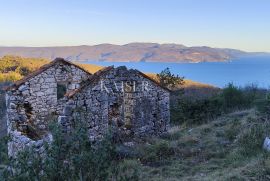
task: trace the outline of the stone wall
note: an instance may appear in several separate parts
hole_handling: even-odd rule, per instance
[[[49,142],[53,139],[48,130],[48,123],[58,118],[58,122],[63,126],[63,132],[69,132],[74,125],[78,122],[84,122],[89,131],[89,138],[94,141],[103,137],[107,132],[109,128],[112,128],[116,141],[128,141],[133,138],[160,134],[167,131],[170,119],[169,100],[169,91],[161,87],[156,83],[140,72],[136,70],[127,70],[126,67],[110,68],[92,76],[76,66],[58,61],[48,68],[39,72],[33,76],[25,80],[16,87],[6,92],[7,116],[8,133],[12,137],[8,145],[9,156],[14,157],[18,150],[22,150],[26,146],[32,146],[42,153],[44,142]],[[58,93],[59,85],[66,85],[67,96],[59,99]]]
[[[1,89],[0,92],[0,139],[5,136],[6,136],[7,132],[6,131],[6,114],[5,99],[5,94],[1,92]]]
[[[58,116],[61,112],[65,103],[64,99],[58,99],[57,94],[57,88],[58,84],[65,85],[68,92],[79,87],[82,81],[86,80],[90,75],[78,67],[71,64],[65,64],[59,61],[49,68],[41,72],[35,76],[27,80],[16,89],[12,89],[6,92],[7,116],[8,133],[10,134],[13,140],[9,144],[9,150],[11,156],[17,151],[26,140],[29,143],[34,144],[35,140],[39,140],[47,136],[48,123],[53,120],[53,115]],[[21,144],[17,143],[21,142]]]
[[[117,138],[121,141],[125,141],[125,137],[126,139],[148,135],[158,135],[166,131],[169,124],[170,117],[169,104],[169,91],[162,88],[154,82],[143,76],[142,74],[135,70],[128,70],[124,67],[120,67],[108,71],[96,79],[92,79],[88,86],[75,94],[69,101],[64,111],[65,114],[59,119],[63,124],[70,123],[69,124],[76,123],[76,119],[86,120],[89,131],[90,138],[93,140],[103,136],[105,132],[107,132],[110,125],[117,134]],[[73,119],[67,119],[73,117]]]

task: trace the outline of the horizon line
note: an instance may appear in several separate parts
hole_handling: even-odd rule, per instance
[[[237,50],[249,53],[270,53],[270,51],[250,51],[241,49],[224,47],[217,47],[202,45],[186,46],[185,44],[177,43],[166,43],[148,42],[131,42],[129,43],[125,43],[121,44],[115,43],[107,43],[89,44],[85,44],[67,45],[41,45],[35,46],[29,45],[24,46],[16,45],[0,45],[1,48],[49,48],[66,47],[72,47],[87,46],[91,47],[92,46],[111,45],[120,46],[125,46],[131,44],[150,44],[167,45],[180,45],[188,48],[199,47],[204,47],[216,49],[228,49]]]

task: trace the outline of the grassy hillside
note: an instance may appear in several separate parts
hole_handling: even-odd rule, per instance
[[[49,63],[49,60],[36,58],[24,58],[16,56],[5,56],[1,58],[0,59],[0,82],[16,81],[22,78],[32,72],[38,69],[43,65]],[[100,66],[87,64],[83,64],[75,63],[77,64],[83,68],[91,73],[93,73],[97,71],[103,67]]]
[[[194,87],[201,88],[215,88],[214,86],[207,84],[202,83],[187,79],[185,79],[184,82],[183,86],[182,84],[181,87],[182,88]],[[146,73],[147,75],[153,79],[158,80],[157,75],[153,73]],[[176,88],[180,88],[179,86]]]
[[[44,59],[26,58],[19,57],[13,56],[5,56],[0,59],[0,82],[13,81],[19,80],[20,79],[24,76],[37,69],[41,66],[49,62],[49,61]]]
[[[220,88],[207,84],[202,83],[187,79],[184,79],[183,84],[181,85],[177,85],[173,90],[176,92],[173,94],[171,94],[172,98],[172,100],[175,100],[179,93],[178,90],[184,89],[183,93],[184,97],[187,97],[195,99],[202,99],[210,97],[219,93],[220,93]],[[145,73],[150,77],[158,81],[157,74],[151,73]]]
[[[103,68],[104,67],[92,64],[84,64],[77,62],[73,62],[83,68],[89,72],[93,74],[94,73]]]
[[[220,117],[209,123],[197,126],[194,125],[189,127],[181,126],[176,126],[171,128],[168,134],[160,138],[150,139],[144,143],[135,147],[138,153],[141,173],[141,180],[190,180],[194,181],[213,180],[269,180],[270,176],[270,154],[263,151],[262,146],[264,138],[270,131],[269,122],[262,117],[253,109],[234,112]]]
[[[166,180],[170,181],[175,180],[205,181],[246,180],[270,180],[270,154],[264,151],[262,148],[263,141],[270,131],[270,125],[269,121],[254,109],[248,109],[246,110],[238,111],[224,115],[206,124],[185,126],[185,125],[172,126],[168,133],[158,138],[148,138],[131,146],[117,146],[116,150],[120,155],[117,160],[122,175],[132,180],[159,181]],[[1,177],[1,167],[0,169],[0,179]]]

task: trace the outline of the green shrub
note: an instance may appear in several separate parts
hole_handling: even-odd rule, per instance
[[[198,100],[193,101],[193,100],[184,99],[180,100],[177,106],[176,107],[172,107],[171,111],[172,123],[179,124],[183,123],[194,124],[200,124],[208,122],[208,121],[213,119],[222,114],[222,108],[221,110],[222,105],[219,99],[215,98],[210,99]]]
[[[6,180],[108,180],[115,163],[115,151],[109,136],[100,141],[95,144],[93,144],[89,141],[87,133],[87,127],[77,123],[77,124],[69,135],[62,133],[62,129],[56,125],[53,126],[53,141],[51,145],[47,145],[45,155],[38,154],[33,148],[26,149],[18,154],[18,159],[13,159],[9,166],[15,169],[5,171],[5,176]]]
[[[76,120],[70,133],[64,133],[60,126],[56,124],[51,124],[50,129],[53,135],[53,141],[50,145],[46,145],[43,154],[38,153],[34,148],[28,148],[18,153],[17,158],[8,163],[11,169],[6,169],[3,174],[5,180],[26,180],[32,181],[40,180],[38,181],[55,180],[61,181],[70,180],[78,180],[82,181],[93,180],[139,180],[139,174],[140,166],[138,162],[129,160],[119,161],[117,157],[111,134],[107,134],[103,139],[94,143],[89,141],[88,134],[88,130],[86,124],[80,120]],[[167,154],[167,143],[165,146],[161,143],[156,151],[157,156],[161,156],[163,154]]]
[[[17,160],[13,159],[9,164],[10,168],[13,168],[11,169],[6,169],[3,173],[4,178],[8,181],[11,180],[27,180],[31,181],[40,180],[44,180],[42,175],[41,174],[42,171],[44,167],[44,165],[42,162],[42,158],[40,154],[36,152],[33,148],[26,148],[25,150],[20,152],[17,156]]]
[[[184,77],[180,77],[179,75],[175,75],[171,73],[169,68],[167,68],[165,69],[158,74],[157,75],[158,82],[163,86],[167,87],[171,89],[175,88],[176,87],[184,84],[183,79],[184,81]]]
[[[180,124],[184,123],[191,124],[202,124],[212,120],[225,113],[228,113],[237,110],[248,109],[256,105],[256,101],[263,98],[267,92],[266,90],[257,88],[255,85],[250,85],[243,88],[236,87],[231,83],[222,90],[220,94],[210,97],[203,99],[196,99],[194,100],[189,97],[180,96],[177,98],[178,102],[171,105],[171,122],[175,124]],[[268,105],[268,107],[264,106],[264,111],[269,111],[270,116],[270,103],[264,101],[263,103]]]
[[[156,162],[162,161],[173,155],[174,155],[174,150],[169,144],[167,141],[161,140],[163,141],[158,141],[158,142],[152,145],[146,146],[148,147],[142,147],[144,148],[140,150],[140,157],[141,161],[145,163]]]
[[[234,111],[232,110],[239,109],[245,109],[253,107],[258,99],[264,98],[267,91],[268,90],[263,89],[259,89],[255,84],[248,85],[244,87],[243,88],[234,86],[231,82],[227,87],[224,88],[222,92],[221,97],[223,101],[224,110],[227,112]]]
[[[7,148],[7,144],[8,138],[6,137],[4,137],[0,139],[0,165],[3,164],[7,164],[8,162],[8,157],[7,152],[8,152]]]
[[[241,108],[244,104],[245,103],[245,99],[243,95],[243,92],[238,88],[231,83],[229,83],[228,86],[223,89],[221,96],[223,99],[223,105],[225,109],[229,110],[237,108]]]
[[[268,94],[265,98],[259,99],[255,101],[255,105],[260,114],[261,114],[267,118],[268,120],[270,117],[270,94]]]

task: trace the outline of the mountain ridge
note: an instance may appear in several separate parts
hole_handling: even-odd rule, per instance
[[[135,42],[131,43],[122,45],[108,44],[88,45],[72,46],[64,46],[42,47],[8,47],[0,46],[0,57],[7,55],[12,55],[35,58],[39,58],[54,59],[57,57],[62,57],[68,60],[73,61],[78,61],[82,62],[87,60],[96,61],[123,62],[171,62],[186,63],[209,62],[222,62],[238,58],[245,56],[256,54],[239,50],[226,48],[213,48],[205,46],[198,46],[188,47],[184,45],[180,44],[169,43],[165,44],[151,43],[145,43]]]

